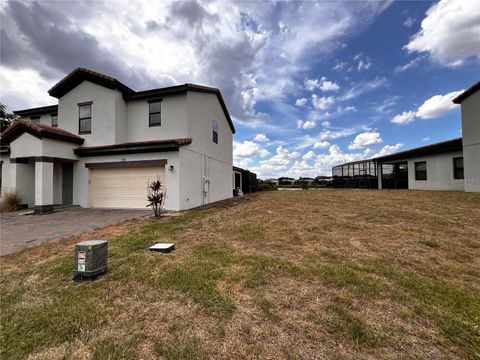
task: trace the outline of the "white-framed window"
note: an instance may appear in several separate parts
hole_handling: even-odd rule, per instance
[[[161,99],[157,100],[155,100],[149,101],[149,127],[156,126],[161,126]]]
[[[92,109],[92,103],[90,102],[88,103],[84,103],[78,104],[79,108],[79,134],[90,134],[91,132]]]
[[[51,126],[54,127],[58,127],[58,116],[55,112],[54,114],[51,114]]]

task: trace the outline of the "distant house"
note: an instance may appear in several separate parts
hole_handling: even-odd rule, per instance
[[[312,185],[315,181],[315,179],[314,178],[306,177],[300,177],[299,179],[295,181],[295,184],[302,185]]]
[[[146,187],[150,180],[160,177],[167,190],[165,208],[173,210],[183,210],[232,197],[232,139],[235,129],[219,89],[191,84],[186,84],[137,92],[111,77],[78,67],[49,90],[51,96],[58,99],[58,105],[15,111],[22,119],[15,122],[2,133],[0,155],[2,191],[17,191],[26,205],[41,213],[50,211],[54,204],[76,204],[85,207],[106,208],[146,208]]]
[[[278,179],[272,178],[270,178],[263,181],[270,183],[271,183],[275,185],[278,185],[279,183]]]
[[[279,180],[278,181],[279,185],[293,185],[295,183],[295,179],[294,178],[286,177],[281,177],[277,179]]]
[[[457,104],[461,104],[462,132],[462,137],[383,156],[371,159],[342,164],[332,168],[333,182],[335,187],[386,188],[436,190],[451,190],[473,192],[480,192],[480,81],[472,86],[452,101]]]

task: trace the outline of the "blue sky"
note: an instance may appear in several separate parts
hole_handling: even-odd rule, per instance
[[[195,1],[178,2],[109,2],[83,3],[33,2],[29,3],[5,2],[1,4],[2,27],[0,76],[1,88],[0,99],[11,109],[47,105],[55,102],[45,91],[75,67],[82,66],[113,76],[137,90],[190,82],[220,87],[238,130],[234,138],[234,161],[236,165],[250,168],[262,177],[329,175],[333,165],[419,146],[461,136],[460,110],[450,102],[454,96],[480,79],[480,5],[479,1],[443,0],[437,2],[391,1],[357,2],[257,2]]]

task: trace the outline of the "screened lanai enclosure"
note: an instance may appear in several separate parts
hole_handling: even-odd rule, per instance
[[[388,189],[408,189],[408,167],[406,162],[383,163],[379,164],[376,160],[362,160],[364,161],[351,162],[336,166],[332,168],[333,186],[337,188],[355,188],[378,189],[379,185],[378,181],[379,177],[378,171],[381,170],[381,188]]]
[[[377,163],[371,160],[365,160],[363,161],[358,161],[336,166],[332,168],[333,186],[337,188],[378,188]]]

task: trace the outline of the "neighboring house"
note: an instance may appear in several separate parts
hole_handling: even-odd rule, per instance
[[[234,166],[233,169],[233,188],[241,190],[243,194],[247,194],[252,193],[257,191],[257,175],[249,170],[241,168]]]
[[[295,183],[295,179],[294,178],[286,177],[281,177],[277,179],[279,180],[278,181],[279,185],[293,185]]]
[[[462,131],[463,137],[421,147],[367,160],[343,164],[332,168],[332,173],[335,187],[392,188],[436,190],[451,190],[473,192],[480,192],[480,82],[478,82],[454,99],[454,103],[461,104],[462,122]]]
[[[189,84],[138,92],[130,89],[116,79],[79,67],[50,89],[49,94],[58,99],[58,105],[15,111],[21,118],[1,134],[1,165],[2,191],[16,191],[26,205],[40,213],[51,210],[53,204],[75,204],[83,207],[114,208],[145,208],[148,183],[159,176],[166,188],[166,210],[183,210],[232,197],[232,136],[235,130],[220,91],[215,88]]]
[[[275,185],[276,185],[280,184],[279,183],[278,179],[272,178],[270,178],[263,181],[271,183]]]
[[[304,177],[300,177],[299,179],[295,181],[295,184],[302,185],[311,185],[313,184],[315,180],[314,178]]]

